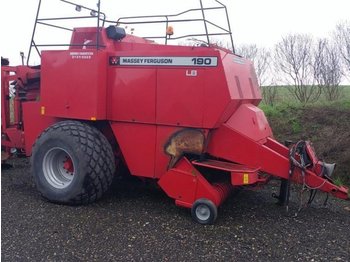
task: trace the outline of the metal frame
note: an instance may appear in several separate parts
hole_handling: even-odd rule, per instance
[[[83,46],[83,45],[59,44],[38,44],[34,41],[37,28],[38,24],[59,29],[70,31],[74,31],[73,28],[69,28],[60,26],[53,24],[54,21],[66,20],[87,19],[97,19],[97,25],[96,30],[99,31],[101,27],[100,24],[102,20],[102,28],[106,19],[106,15],[100,10],[100,0],[98,0],[97,6],[98,8],[97,10],[89,8],[85,6],[68,1],[64,0],[59,0],[61,2],[81,8],[97,14],[96,16],[84,16],[62,17],[39,18],[42,0],[39,0],[33,31],[28,53],[27,60],[27,65],[29,65],[30,58],[32,49],[34,47],[41,58],[39,47],[64,46]],[[96,34],[96,44],[90,45],[92,44],[86,44],[85,46],[93,46],[97,49],[101,48],[100,42],[100,38],[99,34]]]
[[[230,36],[230,42],[233,53],[235,52],[230,24],[226,6],[218,0],[214,0],[217,6],[211,7],[204,7],[202,0],[199,0],[200,4],[200,8],[192,8],[176,14],[166,15],[135,16],[121,17],[117,20],[107,20],[105,13],[101,12],[100,8],[101,4],[101,0],[98,0],[97,6],[97,10],[65,0],[58,0],[64,3],[90,11],[92,13],[96,14],[96,16],[81,16],[61,17],[41,18],[39,17],[42,0],[39,0],[37,12],[27,58],[27,65],[29,65],[32,49],[34,47],[40,58],[41,56],[39,48],[44,47],[51,47],[55,46],[60,47],[65,46],[69,47],[74,46],[81,46],[83,45],[59,44],[42,44],[34,42],[38,24],[46,26],[69,31],[73,31],[73,28],[64,27],[54,24],[55,21],[85,19],[96,19],[96,30],[99,31],[107,23],[121,25],[152,24],[165,24],[165,28],[167,29],[170,23],[197,22],[203,22],[205,33],[203,34],[193,34],[183,35],[176,37],[168,37],[166,34],[157,36],[145,36],[144,39],[163,39],[165,46],[171,40],[177,40],[192,37],[206,37],[206,41],[204,41],[209,47],[210,43],[210,36]],[[210,10],[220,10],[225,12],[227,24],[227,28],[224,28],[206,19],[205,13]],[[198,19],[179,19],[182,15],[190,13],[195,13],[200,11],[202,18]],[[98,49],[105,47],[100,44],[100,36],[97,32],[96,44],[88,44],[84,46],[92,46]],[[208,28],[208,24],[209,24],[219,31],[213,33],[209,33]],[[154,19],[149,21],[136,21],[141,19]]]
[[[149,39],[164,39],[164,43],[167,44],[168,40],[176,40],[191,37],[205,36],[207,39],[207,44],[210,45],[210,36],[226,35],[230,36],[230,40],[233,53],[235,52],[230,23],[226,6],[217,0],[213,0],[219,5],[214,7],[204,7],[202,0],[199,0],[200,4],[200,8],[196,8],[187,10],[176,14],[168,15],[137,16],[126,17],[122,17],[117,20],[118,25],[143,24],[165,23],[167,29],[170,23],[191,22],[198,22],[202,21],[204,25],[205,30],[205,34],[196,34],[184,35],[170,38],[166,36],[159,36],[143,37]],[[205,12],[210,10],[224,10],[227,22],[227,29],[220,26],[206,19]],[[185,14],[192,13],[196,12],[201,12],[203,18],[199,19],[176,19]],[[212,25],[217,29],[219,29],[219,32],[213,33],[208,33],[208,24]],[[153,18],[161,18],[164,20],[144,21],[126,21],[129,20],[142,19],[142,18],[146,19]],[[106,20],[106,22],[114,22],[110,21]]]

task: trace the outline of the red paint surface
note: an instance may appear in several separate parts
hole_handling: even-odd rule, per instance
[[[251,62],[229,53],[215,48],[170,46],[158,45],[144,39],[129,35],[121,41],[108,40],[105,30],[101,30],[100,39],[102,46],[99,50],[89,47],[72,47],[63,51],[43,51],[41,69],[25,67],[2,67],[2,133],[7,139],[2,139],[2,144],[8,149],[12,147],[23,149],[30,155],[32,145],[43,130],[55,122],[67,119],[102,121],[110,125],[123,156],[132,175],[159,179],[160,185],[169,196],[175,199],[179,205],[190,207],[195,200],[202,197],[207,198],[219,205],[227,195],[229,184],[218,186],[209,183],[203,175],[186,159],[182,158],[174,168],[167,169],[171,157],[165,153],[164,146],[174,133],[184,128],[197,128],[206,134],[206,153],[211,157],[249,167],[277,177],[287,178],[289,169],[288,149],[273,139],[271,130],[263,112],[256,107],[261,100],[261,94]],[[209,67],[202,67],[195,65],[179,66],[109,65],[110,57],[116,59],[121,56],[176,57],[217,57],[217,66]],[[15,123],[9,123],[8,83],[15,79],[21,79],[22,87],[27,93],[27,101],[15,100]],[[77,28],[73,33],[71,43],[80,46],[88,39],[96,40],[96,28]],[[347,189],[336,187],[327,181],[321,189],[328,192],[332,191],[337,197],[344,198]],[[309,170],[307,180],[312,185],[316,185],[325,180]],[[251,179],[259,181],[258,175],[252,171]],[[40,73],[40,82],[30,82]],[[232,179],[233,184],[243,179],[237,176]],[[312,161],[317,165],[317,159],[311,150]],[[297,174],[295,181],[300,182]],[[11,77],[9,72],[15,72]]]

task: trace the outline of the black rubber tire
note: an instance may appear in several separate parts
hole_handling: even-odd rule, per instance
[[[196,200],[192,206],[191,210],[191,214],[194,221],[201,224],[206,225],[212,224],[216,221],[218,212],[217,213],[217,208],[215,204],[211,201],[207,199],[204,198]],[[201,207],[206,207],[209,214],[208,218],[204,219],[198,216],[197,211],[198,207],[199,209]]]
[[[36,141],[33,148],[31,160],[32,172],[37,188],[44,198],[52,202],[73,205],[87,204],[95,201],[101,197],[110,187],[116,169],[114,156],[112,148],[105,136],[97,129],[84,123],[71,120],[59,122],[46,129]],[[51,151],[56,148],[62,149],[70,155],[74,168],[74,175],[69,185],[64,188],[58,188],[50,184],[44,174],[43,165],[44,157]]]

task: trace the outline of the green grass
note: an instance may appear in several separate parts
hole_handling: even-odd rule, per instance
[[[346,110],[350,110],[350,86],[342,86],[342,92],[341,96],[338,100],[332,101],[327,100],[324,95],[321,95],[319,99],[315,102],[311,102],[306,104],[303,104],[296,99],[290,92],[286,86],[277,86],[277,92],[275,104],[272,106],[267,104],[262,101],[259,106],[264,112],[267,118],[276,118],[287,117],[289,121],[287,123],[292,127],[293,133],[297,133],[301,131],[300,124],[298,121],[300,114],[307,107],[312,107],[317,108],[328,107],[341,109]]]
[[[345,184],[345,183],[341,177],[336,177],[333,179],[333,183],[337,186],[341,186]]]
[[[304,104],[300,103],[291,93],[288,89],[288,86],[278,86],[277,89],[276,101],[274,106],[266,105],[263,100],[260,105],[261,109],[267,114],[277,114],[279,113],[274,111],[279,111],[285,107],[289,108],[293,107],[296,108],[305,106]],[[308,106],[327,106],[336,107],[344,109],[350,109],[350,86],[341,86],[341,95],[338,100],[332,101],[327,100],[325,96],[321,94],[320,98],[315,102],[310,102],[306,104]]]

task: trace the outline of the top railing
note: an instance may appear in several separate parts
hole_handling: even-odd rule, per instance
[[[96,31],[98,32],[104,27],[106,23],[121,26],[126,26],[151,25],[158,24],[164,26],[164,34],[148,35],[139,36],[146,39],[162,41],[165,45],[172,41],[177,41],[190,38],[197,40],[209,46],[213,40],[212,37],[225,36],[229,37],[229,42],[230,48],[234,53],[234,47],[228,14],[226,6],[218,0],[213,0],[216,6],[204,7],[203,0],[199,0],[199,7],[186,10],[175,14],[165,15],[133,16],[125,17],[121,17],[117,20],[107,20],[105,13],[101,12],[100,8],[102,0],[98,0],[96,9],[91,8],[65,0],[58,0],[61,2],[75,7],[75,10],[79,12],[83,10],[90,12],[89,16],[72,16],[50,17],[41,17],[40,12],[42,0],[39,0],[37,12],[31,41],[27,58],[27,64],[29,64],[33,47],[41,57],[41,50],[46,47],[54,47],[89,46],[98,49],[105,47],[100,42],[100,34],[96,33],[96,39],[95,44],[73,45],[69,43],[42,43],[36,40],[37,26],[39,25],[58,29],[73,32],[77,24],[72,22],[73,26],[62,25],[57,23],[62,22],[92,19],[96,19]],[[171,25],[180,24],[185,23],[187,28],[191,28],[190,23],[201,23],[204,28],[204,32],[188,33],[176,36],[166,33]],[[213,11],[224,12],[226,25],[222,26],[207,19],[207,13]],[[198,17],[196,18],[182,18],[185,16]],[[199,40],[196,38],[204,38],[204,40]]]
[[[65,26],[61,25],[57,25],[57,22],[79,20],[96,19],[96,30],[99,31],[104,25],[104,21],[106,20],[106,16],[100,9],[100,0],[98,1],[97,6],[97,10],[78,4],[69,1],[63,0],[58,0],[66,4],[74,6],[76,11],[79,12],[83,10],[86,10],[90,12],[90,16],[73,16],[51,17],[40,17],[40,12],[42,5],[42,0],[39,0],[38,5],[34,26],[29,49],[27,59],[27,64],[28,66],[31,56],[32,50],[34,47],[40,58],[41,56],[41,49],[45,47],[55,47],[88,46],[93,46],[97,49],[101,48],[100,41],[100,35],[96,33],[96,44],[90,45],[92,44],[78,45],[73,45],[69,43],[50,43],[50,44],[38,42],[35,37],[37,33],[37,29],[38,25],[59,29],[71,32],[75,31],[74,30],[74,25],[70,27]]]
[[[171,24],[180,23],[184,23],[203,22],[205,33],[197,33],[181,35],[176,37],[170,36],[165,34],[156,36],[144,36],[144,38],[151,39],[163,39],[165,45],[171,40],[176,40],[183,39],[191,37],[206,37],[206,42],[210,46],[211,42],[210,36],[221,36],[226,35],[230,37],[230,42],[232,50],[234,51],[234,47],[231,30],[227,9],[225,5],[218,1],[214,0],[217,6],[211,7],[203,7],[203,1],[199,0],[200,8],[193,8],[176,14],[168,15],[161,15],[139,16],[121,17],[116,21],[118,25],[126,25],[149,24],[165,24],[165,31],[169,26]],[[211,10],[224,10],[227,24],[227,28],[222,27],[215,23],[206,19],[206,12]],[[182,19],[178,17],[188,14],[194,14],[200,12],[201,14],[201,18],[191,19]],[[209,32],[208,25],[210,25],[218,31],[215,32]],[[141,19],[154,19],[156,20],[144,21],[137,21]],[[113,21],[105,20],[108,22],[115,22]]]

